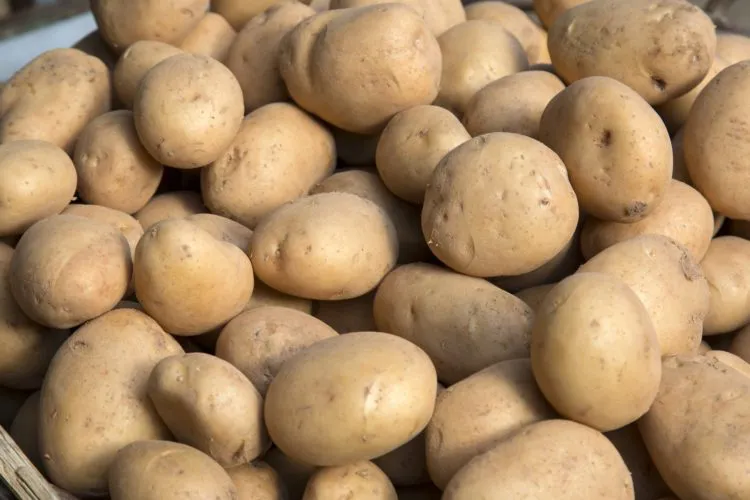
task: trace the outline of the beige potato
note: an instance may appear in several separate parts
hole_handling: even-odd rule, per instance
[[[254,228],[262,218],[284,204],[304,196],[314,185],[333,173],[336,160],[335,144],[332,136],[326,128],[306,113],[290,103],[274,103],[262,107],[248,115],[227,149],[210,165],[201,171],[201,187],[204,201],[212,212],[235,220],[250,228]]]
[[[600,499],[617,500],[634,500],[633,483],[626,465],[615,448],[604,435],[586,426],[566,420],[549,420],[529,425],[473,460],[456,474],[444,492],[442,500],[473,500],[490,497],[498,491],[510,498],[521,498],[529,492],[544,492],[540,498],[554,498],[558,500]]]
[[[486,20],[470,20],[453,27],[441,35],[438,39],[443,59],[440,90],[435,103],[449,110],[459,116],[465,112],[472,97],[482,88],[493,81],[508,75],[527,70],[529,64],[528,59],[520,42],[499,23]]]
[[[396,491],[386,474],[370,461],[358,461],[350,464],[321,468],[311,476],[306,486],[302,500],[320,500],[336,498],[347,498],[367,500],[399,500]]]
[[[39,433],[40,411],[40,392],[36,391],[30,395],[19,409],[8,431],[12,438],[21,450],[36,468],[42,471],[44,466],[42,457],[39,451]]]
[[[605,433],[605,435],[617,449],[631,473],[636,499],[656,500],[671,492],[651,460],[636,423],[634,423],[617,430]]]
[[[227,21],[225,18],[218,14],[208,12],[202,18],[180,43],[180,48],[189,53],[198,54],[208,56],[223,62],[226,58],[230,47],[234,41],[237,33]]]
[[[46,217],[58,214],[69,204],[75,193],[77,180],[75,166],[63,150],[50,143],[36,140],[21,140],[0,145],[0,175],[3,180],[0,186],[0,237],[19,236],[33,224]]]
[[[196,214],[204,213],[208,211],[203,202],[199,193],[188,191],[174,191],[157,195],[150,199],[148,203],[141,209],[134,216],[140,223],[144,230],[148,230],[153,225],[163,220],[184,218]]]
[[[550,28],[561,14],[570,9],[578,5],[589,2],[591,0],[533,0],[533,7],[538,17],[546,28]]]
[[[211,9],[222,16],[232,25],[235,30],[240,31],[250,21],[260,15],[269,8],[275,5],[278,0],[211,0]],[[303,0],[303,3],[310,4],[309,0]]]
[[[361,134],[372,134],[382,129],[390,118],[400,111],[421,104],[430,104],[438,94],[441,83],[442,59],[437,41],[419,14],[408,6],[395,3],[329,11],[309,17],[296,26],[282,41],[279,58],[280,71],[290,95],[301,107],[339,128]]]
[[[107,492],[107,471],[121,448],[133,442],[152,439],[170,439],[170,433],[157,414],[147,396],[147,383],[152,368],[162,359],[183,352],[178,343],[161,329],[156,322],[146,315],[134,309],[117,309],[96,318],[77,330],[66,342],[52,361],[41,394],[40,452],[44,459],[46,472],[55,484],[77,495],[101,495]]]
[[[132,109],[138,87],[148,71],[164,60],[176,55],[183,54],[183,50],[170,44],[154,40],[140,40],[135,42],[126,49],[118,59],[113,71],[112,78],[114,91],[121,103],[128,109]]]
[[[338,301],[320,301],[315,304],[314,316],[328,325],[340,334],[361,331],[373,331],[377,330],[373,313],[374,293],[369,293],[353,299]]]
[[[185,169],[198,168],[217,160],[232,141],[240,127],[243,118],[242,91],[236,78],[224,65],[210,57],[192,54],[180,54],[169,58],[159,63],[146,73],[138,87],[134,100],[133,108],[136,131],[145,149],[159,162],[168,166]]]
[[[396,0],[396,2],[392,0],[330,0],[329,9],[338,9],[358,7],[377,4],[393,3],[399,3],[407,5],[419,13],[434,35],[438,36],[453,26],[466,21],[466,13],[460,0]]]
[[[528,357],[533,312],[525,303],[484,280],[461,275],[431,264],[417,263],[398,267],[386,277],[376,292],[373,310],[376,324],[379,330],[396,334],[418,345],[429,355],[436,367],[439,379],[446,384],[453,384],[488,366],[501,361]]]
[[[286,454],[304,463],[323,466],[341,465],[380,456],[410,441],[426,427],[434,408],[437,385],[435,369],[427,355],[412,343],[392,335],[376,332],[355,332],[320,341],[287,361],[271,383],[265,401],[265,420],[272,440]],[[334,426],[329,425],[333,418],[338,423]]]
[[[111,500],[124,500],[136,497],[142,500],[174,500],[186,498],[209,498],[217,500],[238,500],[238,491],[227,472],[207,455],[189,446],[164,440],[152,440],[133,443],[122,448],[117,454],[110,468],[108,480]]]
[[[464,274],[483,277],[520,275],[535,270],[558,255],[570,241],[576,229],[579,213],[576,197],[562,162],[554,152],[536,140],[521,135],[506,133],[493,133],[477,137],[455,148],[438,164],[426,193],[422,214],[422,230],[433,253],[444,263],[453,269]]]
[[[539,127],[543,112],[551,100],[565,89],[565,85],[554,75],[545,71],[524,71],[498,79],[479,90],[469,102],[462,121],[472,137],[492,132],[511,132],[535,138],[539,137]],[[481,2],[477,5],[484,3],[502,3],[500,2]]]
[[[728,351],[734,354],[747,362],[750,362],[750,327],[746,326],[739,330],[734,336],[728,349]]]
[[[244,252],[248,251],[252,235],[252,231],[241,224],[230,219],[213,214],[207,213],[195,214],[185,217],[186,220],[196,225],[216,238],[222,241],[235,245]]]
[[[456,117],[446,109],[436,106],[424,105],[410,108],[395,115],[388,123],[377,143],[375,162],[379,175],[389,190],[397,196],[409,202],[419,205],[423,203],[426,189],[435,168],[445,155],[459,145],[469,140],[471,136]]]
[[[716,57],[723,59],[729,65],[746,60],[750,60],[750,37],[739,34],[726,32],[717,32]]]
[[[125,237],[131,251],[131,256],[135,254],[135,249],[144,232],[139,222],[134,218],[126,213],[103,206],[96,205],[74,204],[70,204],[63,210],[62,214],[80,217],[108,224],[115,228]]]
[[[703,335],[715,335],[730,332],[743,327],[750,322],[750,241],[734,236],[724,236],[713,239],[701,263],[702,268],[709,286],[710,296],[710,305],[703,323]]]
[[[736,370],[746,376],[750,377],[750,364],[735,354],[721,350],[711,350],[703,354],[708,358],[715,360],[728,366]]]
[[[548,284],[527,288],[517,292],[514,295],[520,299],[530,307],[533,312],[538,311],[548,293],[555,287],[556,283]]]
[[[238,495],[237,500],[280,500],[288,498],[286,488],[277,472],[265,462],[253,462],[231,468],[226,471],[237,489]]]
[[[317,467],[294,460],[283,453],[279,448],[274,446],[268,452],[264,457],[264,461],[268,463],[278,474],[288,493],[290,499],[301,499],[305,488],[309,478],[317,469]]]
[[[618,0],[598,0],[584,3],[562,13],[550,28],[548,44],[553,65],[562,79],[569,83],[591,76],[611,77],[632,89],[651,105],[663,104],[688,92],[702,81],[710,70],[716,49],[716,35],[712,20],[703,10],[685,0],[632,0],[625,2]]]
[[[0,90],[0,143],[22,140],[45,140],[71,153],[78,136],[90,120],[110,110],[111,102],[110,78],[108,69],[102,61],[77,49],[63,48],[46,51],[32,60],[17,72]]]

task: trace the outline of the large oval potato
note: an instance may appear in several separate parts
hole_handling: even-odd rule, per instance
[[[374,463],[367,461],[360,461],[344,465],[321,468],[312,475],[307,484],[302,500],[319,500],[337,498],[346,498],[366,500],[398,500],[395,488],[385,474]]]
[[[150,199],[146,205],[133,216],[140,222],[144,230],[148,230],[153,225],[163,220],[177,218],[184,218],[195,214],[204,213],[208,211],[203,204],[200,194],[190,191],[174,191],[160,194],[159,194]]]
[[[703,322],[703,335],[714,335],[732,332],[750,323],[750,241],[734,236],[722,236],[712,240],[707,252],[701,262],[701,266],[709,285],[710,301],[708,313]]]
[[[257,461],[231,468],[226,471],[232,480],[237,489],[238,495],[238,500],[282,500],[288,498],[287,490],[279,475],[274,469],[264,462]]]
[[[112,74],[113,87],[118,99],[128,109],[132,109],[138,87],[148,71],[167,58],[184,53],[184,51],[170,44],[153,40],[139,40],[129,46],[118,59]]]
[[[180,43],[180,48],[186,52],[208,56],[222,62],[226,59],[230,47],[234,41],[237,33],[223,16],[208,11]]]

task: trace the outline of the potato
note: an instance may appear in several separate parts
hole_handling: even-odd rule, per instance
[[[589,216],[584,223],[581,238],[581,247],[585,258],[589,259],[601,251],[619,242],[644,234],[660,234],[669,237],[687,248],[696,261],[700,261],[708,250],[714,231],[714,216],[709,204],[700,193],[688,185],[676,180],[671,180],[662,200],[654,210],[645,218],[633,223],[625,223],[605,221]]]
[[[462,22],[466,21],[466,15],[461,0],[397,0],[394,2],[391,0],[330,0],[329,9],[338,9],[359,7],[376,4],[395,3],[399,3],[407,5],[412,8],[422,16],[426,24],[434,35],[438,36],[453,26]]]
[[[314,473],[307,484],[302,500],[318,500],[336,498],[347,498],[367,500],[398,500],[395,488],[384,473],[370,461],[360,461],[344,465],[322,468]]]
[[[378,172],[384,183],[393,194],[409,202],[419,205],[423,203],[426,188],[437,165],[448,152],[471,138],[469,134],[454,115],[446,109],[437,106],[425,105],[411,108],[397,114],[391,119],[377,142],[375,161]]]
[[[122,448],[117,454],[110,468],[108,480],[111,500],[126,500],[135,496],[142,500],[174,500],[186,498],[209,498],[217,500],[233,500],[238,498],[238,492],[227,472],[207,455],[195,449],[183,444],[164,441],[152,440],[133,443]]]
[[[750,37],[735,33],[725,32],[717,32],[716,57],[720,58],[730,65],[746,60],[750,60]]]
[[[238,495],[238,500],[280,500],[288,498],[286,488],[278,474],[274,469],[264,462],[253,462],[231,468],[226,471],[232,480],[237,489]]]
[[[556,283],[541,285],[524,289],[515,293],[515,296],[520,299],[530,307],[533,312],[538,311],[548,293],[555,287]]]
[[[195,214],[185,217],[186,220],[196,225],[213,236],[217,239],[231,244],[238,247],[244,252],[248,251],[252,234],[252,230],[230,219],[209,213]]]
[[[710,304],[708,313],[703,322],[703,335],[714,335],[731,332],[750,323],[750,241],[733,236],[723,236],[712,240],[707,252],[701,263],[710,290]]]
[[[200,21],[209,4],[209,0],[173,0],[166,2],[154,2],[150,0],[137,0],[126,2],[119,0],[91,0],[91,9],[102,37],[117,53],[121,52],[134,43],[140,40],[154,40],[172,44],[179,43]]]
[[[39,432],[40,410],[40,392],[36,391],[30,395],[19,409],[8,431],[11,437],[33,465],[42,472],[43,469],[43,460],[39,451]]]
[[[552,151],[534,139],[511,133],[492,133],[477,137],[455,148],[438,164],[426,193],[422,214],[422,230],[433,253],[444,263],[453,269],[464,274],[483,277],[520,275],[536,269],[556,256],[572,238],[578,221],[578,204],[561,159]]]
[[[38,323],[53,328],[64,329],[79,325],[112,309],[123,297],[131,280],[132,270],[132,260],[129,246],[124,236],[112,225],[72,215],[57,215],[41,220],[26,231],[16,247],[10,263],[9,276],[11,291],[22,311],[30,318]]]
[[[263,399],[251,382],[237,369],[228,362],[205,353],[192,353],[164,358],[153,368],[148,383],[148,394],[160,416],[178,440],[204,452],[226,468],[234,467],[250,462],[262,454],[270,445],[263,421]]]
[[[217,160],[231,143],[241,124],[243,116],[242,91],[236,78],[223,64],[207,56],[190,54],[181,54],[169,58],[159,63],[145,74],[135,95],[133,107],[136,131],[144,147],[159,162],[168,166],[185,169],[198,168]]]
[[[278,0],[211,0],[211,9],[222,16],[232,25],[234,29],[239,31],[250,21],[260,15],[269,8],[276,4]],[[309,3],[309,0],[303,0],[304,3]]]
[[[441,82],[441,54],[437,41],[417,12],[403,4],[385,4],[324,12],[305,19],[282,40],[279,58],[280,71],[290,95],[303,108],[339,128],[361,134],[375,133],[384,127],[389,119],[398,112],[420,104],[429,104],[436,98]]]
[[[710,70],[716,48],[716,36],[712,20],[704,11],[685,0],[659,0],[658,4],[650,0],[597,0],[579,5],[561,14],[550,28],[548,44],[553,65],[560,76],[569,83],[591,76],[610,77],[631,88],[650,104],[658,105],[687,93],[704,79]]]
[[[90,122],[82,132],[76,144],[74,156],[75,167],[78,177],[78,193],[81,199],[87,203],[104,206],[130,214],[137,212],[143,208],[157,191],[163,175],[163,167],[147,153],[139,141],[134,124],[132,111],[119,110],[103,114]]]
[[[219,61],[224,61],[233,42],[237,34],[225,18],[217,14],[208,11],[180,43],[180,48],[189,53],[198,54],[211,57]]]
[[[234,245],[217,239],[196,225],[184,220],[164,220],[148,229],[136,248],[134,272],[135,293],[146,312],[171,334],[189,336],[205,333],[224,324],[241,312],[251,297],[254,283],[253,269],[246,255]]]
[[[750,377],[750,364],[738,356],[729,352],[721,350],[711,350],[703,354],[708,358],[715,360],[736,370],[746,376]]]
[[[429,355],[436,367],[439,379],[444,383],[453,384],[490,365],[504,360],[528,357],[530,333],[533,316],[531,309],[519,299],[483,280],[458,274],[431,264],[417,263],[399,267],[385,278],[376,293],[373,311],[378,330],[396,334],[418,345]]]
[[[573,187],[583,210],[599,219],[626,223],[635,222],[649,215],[660,203],[671,179],[673,158],[670,137],[664,124],[658,115],[637,93],[618,81],[605,77],[589,77],[576,82],[554,97],[542,115],[539,132],[540,140],[557,153],[565,164]],[[597,115],[591,115],[591,109],[597,109]]]
[[[728,350],[733,354],[750,363],[750,327],[746,326],[739,330],[734,336]]]
[[[315,184],[331,174],[335,167],[335,146],[332,135],[320,123],[291,103],[273,103],[258,109],[244,119],[237,135],[226,150],[210,165],[201,171],[201,187],[204,201],[212,212],[235,220],[250,228],[254,228],[260,219],[284,204],[305,195]]]
[[[148,71],[164,60],[176,55],[183,54],[183,50],[170,44],[154,40],[139,40],[128,46],[118,60],[114,68],[112,76],[114,90],[118,98],[127,109],[132,109],[138,87]]]
[[[561,14],[570,9],[578,5],[589,2],[591,0],[533,0],[533,7],[538,17],[546,28],[550,28]]]
[[[626,465],[613,445],[600,433],[586,426],[566,420],[549,420],[529,425],[473,460],[456,474],[445,490],[442,500],[475,500],[479,498],[489,498],[499,490],[506,498],[521,498],[525,495],[535,495],[539,498],[553,498],[557,500],[589,499],[634,500],[633,483]]]
[[[287,361],[269,387],[265,402],[265,420],[272,440],[287,455],[308,464],[323,466],[341,465],[380,456],[410,441],[426,427],[434,408],[437,384],[435,369],[425,353],[410,342],[389,334],[374,332],[356,332],[320,341]],[[336,418],[337,426],[330,426],[331,418]]]
[[[315,300],[340,300],[354,298],[370,292],[395,265],[398,258],[398,243],[396,231],[389,217],[379,206],[358,196],[346,193],[322,193],[297,200],[279,208],[263,220],[255,229],[251,243],[251,260],[258,278],[270,286],[284,293]]]
[[[316,303],[315,308],[314,316],[328,325],[340,334],[361,331],[372,331],[377,330],[373,312],[374,293],[370,293],[353,299],[338,301],[321,301]]]
[[[60,213],[70,202],[76,191],[76,170],[71,160],[63,150],[50,143],[36,140],[20,140],[0,145],[0,175],[4,181],[0,185],[0,236],[7,237],[20,235],[36,222],[46,217]]]
[[[77,495],[100,495],[106,492],[108,471],[118,450],[133,442],[152,439],[170,439],[170,433],[159,417],[147,396],[147,382],[152,368],[162,359],[183,352],[178,343],[162,330],[154,320],[139,311],[128,309],[118,309],[96,318],[77,330],[66,342],[52,361],[41,394],[40,452],[44,459],[46,472],[55,484]]]
[[[376,149],[381,135],[380,133],[365,135],[357,134],[345,131],[335,127],[330,127],[336,144],[336,152],[340,161],[339,166],[351,166],[370,167],[375,164]]]
[[[263,2],[271,6],[266,10],[253,17],[242,27],[228,50],[225,63],[238,80],[243,92],[245,110],[252,111],[270,103],[288,100],[288,93],[279,71],[279,51],[282,38],[293,28],[303,20],[315,14],[313,9],[297,1],[277,2]]]
[[[250,380],[261,395],[265,395],[271,382],[286,361],[315,343],[325,339],[338,336],[337,332],[321,321],[303,312],[283,307],[262,306],[246,310],[230,321],[221,331],[216,344],[216,356],[229,362],[237,368]]]
[[[489,84],[474,94],[468,104],[462,121],[472,137],[492,132],[511,132],[535,138],[539,137],[539,127],[542,114],[549,103],[554,97],[565,89],[565,85],[554,75],[545,71],[526,71],[501,78]],[[502,2],[480,2],[476,5],[487,3],[503,4]]]
[[[174,192],[163,193],[153,197],[142,209],[137,212],[134,216],[140,223],[144,230],[147,230],[159,221],[176,218],[184,218],[196,214],[208,212],[206,208],[203,204],[200,194],[188,191],[172,191]]]
[[[266,462],[277,472],[289,495],[289,499],[301,499],[305,488],[309,478],[317,469],[317,467],[294,460],[287,456],[278,448],[273,446],[264,457],[264,461]],[[284,496],[280,499],[273,498],[273,500],[283,500]]]
[[[111,98],[109,71],[102,61],[76,49],[63,48],[46,51],[22,67],[0,91],[0,143],[22,140],[45,140],[71,153],[78,136],[90,120],[110,110]]]
[[[63,210],[62,214],[80,217],[107,224],[117,229],[127,241],[131,252],[131,256],[135,254],[135,249],[144,232],[139,222],[134,218],[126,213],[103,206],[96,205],[74,204],[70,204]]]
[[[631,473],[636,499],[655,500],[671,493],[652,461],[649,455],[636,424],[635,423],[605,434],[617,449]]]
[[[483,453],[518,430],[529,424],[554,417],[555,413],[549,406],[537,386],[531,370],[531,362],[527,359],[515,359],[494,364],[453,385],[439,396],[432,418],[427,428],[426,439],[427,466],[431,478],[439,488],[444,489],[454,475],[474,457]]]
[[[494,80],[528,69],[528,59],[520,42],[499,23],[486,20],[470,20],[455,26],[443,33],[438,39],[443,59],[440,90],[435,103],[460,116],[465,112],[472,97],[482,88]]]

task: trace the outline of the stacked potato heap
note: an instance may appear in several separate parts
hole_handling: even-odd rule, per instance
[[[750,428],[750,207],[750,38],[718,33],[705,13],[683,0],[537,0],[534,5],[544,29],[521,10],[497,0],[462,6],[459,0],[333,0],[325,2],[213,0],[155,0],[91,0],[99,29],[72,48],[47,51],[20,70],[0,92],[0,386],[4,387],[4,425],[53,484],[79,497],[145,500],[186,498],[264,500],[522,499],[709,500],[750,498],[750,477],[746,474]]]

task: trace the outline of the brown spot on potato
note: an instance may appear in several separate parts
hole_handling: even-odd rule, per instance
[[[648,208],[648,204],[644,202],[640,201],[636,201],[627,206],[624,211],[625,216],[629,218],[638,216],[644,213]]]
[[[604,129],[602,133],[598,139],[597,144],[601,147],[605,148],[610,146],[612,142],[612,131],[608,129]]]

